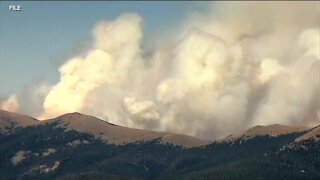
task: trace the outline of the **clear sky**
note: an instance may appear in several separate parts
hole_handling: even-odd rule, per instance
[[[14,93],[19,94],[22,88],[31,83],[37,81],[47,81],[51,84],[55,84],[59,80],[58,67],[67,59],[80,51],[85,50],[91,37],[91,31],[94,25],[100,20],[107,19],[112,20],[123,13],[129,12],[133,12],[137,13],[144,18],[145,28],[145,39],[149,39],[155,34],[162,30],[176,25],[184,18],[188,12],[200,8],[204,8],[201,4],[194,2],[122,2],[69,2],[65,1],[59,2],[6,2],[0,1],[0,16],[0,97]],[[22,6],[22,11],[18,12],[13,12],[8,10],[8,6],[13,4],[18,4]]]

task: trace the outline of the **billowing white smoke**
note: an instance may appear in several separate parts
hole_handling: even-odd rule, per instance
[[[159,120],[160,116],[158,112],[156,111],[154,102],[150,101],[142,101],[138,102],[135,98],[131,97],[127,97],[125,98],[124,99],[124,104],[125,108],[128,113],[128,119],[129,125],[136,127],[138,127],[144,129],[149,129],[158,128],[159,126]]]
[[[60,68],[61,80],[51,90],[44,101],[44,111],[41,118],[48,118],[69,112],[76,111],[97,116],[116,124],[139,128],[159,130],[165,130],[208,138],[216,138],[241,131],[253,125],[278,123],[283,124],[302,124],[319,123],[320,99],[319,95],[320,51],[319,23],[320,17],[319,2],[246,2],[232,3],[214,3],[210,12],[205,14],[194,13],[182,25],[183,29],[176,39],[169,40],[169,47],[160,47],[147,57],[141,48],[143,36],[142,28],[143,22],[142,18],[136,14],[125,14],[113,21],[99,22],[93,30],[94,43],[91,50],[84,56],[80,56],[69,60]]]
[[[301,124],[309,114],[307,114],[309,109],[314,105],[314,101],[318,102],[318,110],[320,99],[319,95],[320,75],[320,60],[319,62],[320,47],[319,43],[320,39],[319,31],[314,29],[303,31],[297,44],[306,50],[301,54],[297,56],[295,60],[287,64],[286,67],[279,65],[275,62],[274,67],[269,72],[275,75],[270,83],[269,91],[267,97],[260,103],[259,108],[255,113],[254,124],[288,123],[296,123]]]
[[[26,114],[33,117],[38,117],[44,111],[43,104],[44,100],[48,94],[51,90],[52,86],[46,82],[37,80],[28,84],[22,88],[22,90],[21,94],[13,94],[8,97],[0,97],[0,109],[1,109],[13,112],[18,112],[24,114]]]
[[[1,103],[0,104],[0,109],[13,112],[17,112],[19,108],[19,103],[18,99],[16,95],[12,95],[10,96],[9,96],[7,100],[6,100]]]
[[[76,57],[70,60],[60,68],[61,78],[60,82],[52,89],[46,98],[44,103],[45,111],[41,118],[53,117],[59,114],[76,111],[83,111],[87,109],[91,110],[96,108],[98,101],[111,101],[112,96],[117,99],[108,106],[103,106],[99,111],[103,112],[107,109],[112,109],[113,106],[118,106],[118,104],[125,94],[123,85],[129,80],[132,75],[141,68],[139,63],[141,63],[140,56],[141,52],[140,45],[142,38],[142,33],[141,29],[142,21],[141,17],[135,14],[126,14],[119,17],[115,22],[101,22],[93,29],[93,35],[95,39],[95,43],[91,51],[84,57]],[[93,92],[103,86],[106,90],[111,92],[100,93],[98,97],[93,98]],[[118,109],[114,109],[114,113],[118,113]]]

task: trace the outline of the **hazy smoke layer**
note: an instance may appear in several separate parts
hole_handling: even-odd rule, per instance
[[[141,48],[143,35],[143,20],[138,14],[125,14],[112,21],[99,22],[93,29],[94,44],[89,52],[84,56],[79,56],[69,60],[59,69],[61,76],[60,82],[53,87],[45,98],[41,118],[49,118],[68,112],[77,111],[97,116],[119,125],[148,129],[165,130],[192,135],[204,138],[216,138],[241,131],[253,125],[278,124],[302,124],[319,123],[320,105],[319,89],[320,63],[320,40],[319,29],[320,13],[319,2],[249,2],[229,3],[225,2],[212,4],[212,11],[205,14],[194,13],[183,23],[181,34],[177,34],[175,39],[168,40],[169,47],[160,47],[147,57]]]

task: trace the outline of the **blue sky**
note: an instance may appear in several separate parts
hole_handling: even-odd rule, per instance
[[[65,1],[59,2],[6,2],[0,1],[0,8],[0,97],[15,93],[19,94],[26,85],[39,81],[46,81],[54,85],[59,79],[58,67],[67,59],[78,52],[84,51],[91,39],[91,31],[94,25],[100,20],[107,19],[111,20],[126,12],[135,12],[144,18],[145,26],[145,37],[146,41],[156,34],[173,27],[183,20],[190,11],[198,10],[204,8],[203,4],[194,2],[154,2],[150,1],[144,2],[83,2],[69,2]],[[7,7],[12,4],[18,4],[22,6],[22,12],[10,12]]]

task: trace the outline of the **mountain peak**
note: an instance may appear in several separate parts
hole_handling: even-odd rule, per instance
[[[185,135],[165,132],[159,132],[147,130],[137,129],[118,126],[90,115],[86,115],[76,112],[65,114],[53,119],[43,121],[43,123],[50,123],[57,122],[59,127],[67,128],[67,130],[75,130],[81,132],[88,133],[93,135],[97,138],[100,138],[110,143],[119,144],[124,144],[137,142],[142,141],[149,141],[157,139],[161,139],[161,142],[166,143],[170,143],[187,147],[191,147],[204,145],[209,143],[209,141],[202,140],[197,138]]]
[[[53,119],[65,119],[63,120],[68,119],[76,119],[82,116],[87,116],[89,115],[85,115],[78,112],[74,112],[70,113],[67,113],[62,115],[55,118]]]

